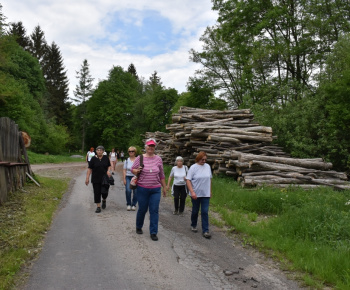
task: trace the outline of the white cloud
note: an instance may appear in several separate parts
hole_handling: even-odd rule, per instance
[[[211,0],[195,0],[191,1],[185,0],[168,1],[160,0],[151,1],[137,0],[126,0],[114,1],[110,0],[90,1],[82,0],[78,1],[30,0],[25,1],[15,0],[2,0],[3,12],[9,22],[15,22],[22,21],[27,33],[31,34],[35,26],[39,25],[45,33],[46,40],[49,44],[54,41],[60,48],[70,83],[70,94],[71,96],[77,83],[76,74],[85,58],[89,61],[91,76],[97,81],[106,78],[111,67],[119,65],[125,69],[132,63],[136,66],[138,75],[147,79],[156,70],[161,78],[164,86],[176,88],[179,92],[184,91],[188,80],[198,66],[190,62],[188,52],[191,48],[200,49],[201,45],[199,38],[202,34],[206,26],[215,24],[216,13],[211,10]],[[176,41],[176,50],[170,50],[151,56],[147,52],[147,48],[154,48],[155,43],[149,42],[150,47],[144,46],[144,53],[130,54],[130,44],[121,41],[124,32],[117,26],[113,32],[107,30],[108,24],[113,23],[113,17],[118,14],[118,20],[126,24],[142,27],[145,17],[149,15],[150,11],[156,12],[170,22],[174,35],[169,36],[170,47],[174,47],[170,41]],[[110,41],[96,42],[97,38]]]

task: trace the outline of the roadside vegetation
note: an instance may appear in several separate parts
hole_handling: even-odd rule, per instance
[[[338,289],[350,289],[350,191],[337,192],[329,188],[322,188],[311,190],[305,190],[298,188],[279,189],[268,187],[247,189],[242,187],[230,177],[222,176],[214,176],[212,187],[213,195],[211,201],[211,210],[219,214],[221,219],[210,217],[210,223],[220,227],[227,227],[228,233],[237,234],[243,245],[251,246],[263,252],[268,256],[278,260],[284,269],[297,272],[304,284],[315,289],[322,289],[326,286]],[[169,175],[172,166],[165,166],[166,179]],[[189,197],[186,206],[191,206]]]
[[[37,180],[41,183],[41,187],[36,186],[34,183],[28,182],[23,189],[9,195],[8,200],[5,204],[1,206],[0,215],[0,289],[14,289],[15,281],[21,280],[16,276],[24,265],[38,254],[41,249],[44,236],[50,225],[54,214],[58,207],[62,197],[68,187],[69,179],[51,179],[37,176]]]
[[[58,163],[79,162],[85,162],[85,156],[80,157],[71,157],[72,155],[71,153],[67,153],[63,155],[54,155],[50,154],[46,155],[42,154],[38,154],[30,151],[27,151],[30,162],[30,164],[37,164],[50,163],[54,163],[58,164]],[[77,153],[77,156],[80,154],[81,153]]]
[[[251,245],[273,257],[278,258],[286,269],[304,273],[303,278],[305,284],[312,287],[321,289],[325,286],[330,286],[336,289],[349,289],[350,285],[350,191],[338,192],[328,188],[321,188],[308,191],[296,188],[278,189],[269,187],[254,189],[242,189],[238,183],[227,177],[213,177],[213,196],[211,200],[211,209],[220,214],[224,225],[229,228],[229,232],[238,233],[242,239],[243,244]]]

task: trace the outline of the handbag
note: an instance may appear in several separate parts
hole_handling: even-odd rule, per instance
[[[137,184],[140,173],[139,172],[136,176],[132,177],[131,181],[130,182],[130,189],[135,189],[137,188]],[[143,156],[141,153],[140,158],[140,165],[143,169],[144,166],[143,161]]]

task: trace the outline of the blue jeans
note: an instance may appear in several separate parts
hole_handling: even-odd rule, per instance
[[[145,188],[137,185],[138,202],[138,206],[139,205],[136,217],[136,228],[142,229],[144,222],[145,216],[149,208],[150,220],[150,224],[149,228],[150,234],[157,234],[158,232],[159,211],[159,207],[161,196],[161,187],[157,188]]]
[[[202,231],[203,233],[208,232],[209,232],[209,214],[208,216],[209,207],[210,197],[198,197],[196,200],[192,199],[192,207],[191,222],[191,226],[193,227],[197,227],[198,217],[200,207],[201,209]]]
[[[126,200],[127,206],[136,206],[137,202],[137,189],[132,190],[131,188],[130,190],[130,182],[132,178],[132,176],[126,176],[126,184],[125,188]],[[131,203],[131,201],[131,191],[133,191],[133,198]]]

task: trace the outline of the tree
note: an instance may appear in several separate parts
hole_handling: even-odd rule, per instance
[[[17,43],[27,51],[31,50],[30,49],[31,42],[28,36],[27,36],[25,27],[24,27],[22,22],[18,22],[16,23],[10,23],[9,34],[14,36],[16,39]]]
[[[77,76],[76,77],[79,81],[74,92],[74,96],[73,101],[77,102],[80,106],[77,117],[81,122],[82,134],[82,154],[85,149],[85,139],[86,121],[87,123],[86,116],[86,101],[92,96],[93,90],[93,79],[90,74],[88,62],[86,58],[82,63],[80,71],[76,71]]]
[[[107,148],[117,147],[120,148],[126,148],[130,145],[129,141],[134,135],[137,128],[133,128],[134,109],[138,94],[139,84],[133,75],[124,70],[119,66],[115,66],[109,72],[108,79],[99,82],[91,97],[87,102],[88,129],[86,133],[86,142],[91,146],[99,144],[103,144]]]
[[[4,35],[5,34],[5,30],[7,26],[6,20],[6,16],[3,14],[2,9],[3,7],[1,3],[0,4],[0,37]]]
[[[237,0],[213,0],[213,7],[219,14],[217,26],[207,29],[201,39],[204,43],[203,52],[191,51],[191,60],[203,64],[204,69],[197,71],[199,75],[204,77],[219,90],[223,90],[224,95],[231,101],[231,105],[241,106],[259,103],[274,107],[297,101],[308,93],[315,91],[314,80],[319,70],[323,68],[325,60],[342,33],[350,32],[350,24],[348,20],[350,5],[349,1],[333,0],[289,0],[285,1],[259,0],[255,1]]]
[[[128,72],[131,73],[138,81],[138,77],[136,69],[133,63],[131,63],[128,68]]]
[[[33,56],[37,58],[43,68],[45,64],[43,62],[48,49],[48,46],[46,41],[44,32],[42,31],[40,26],[39,25],[34,28],[34,30],[30,37],[31,42],[30,47],[30,52],[31,52]]]
[[[49,118],[54,118],[58,124],[67,124],[68,120],[68,109],[69,105],[68,98],[68,78],[67,78],[62,56],[58,46],[53,42],[51,46],[47,46],[46,53],[44,56],[43,63],[45,64],[43,68],[44,74],[46,81],[46,85],[48,93],[47,96],[47,112]]]

